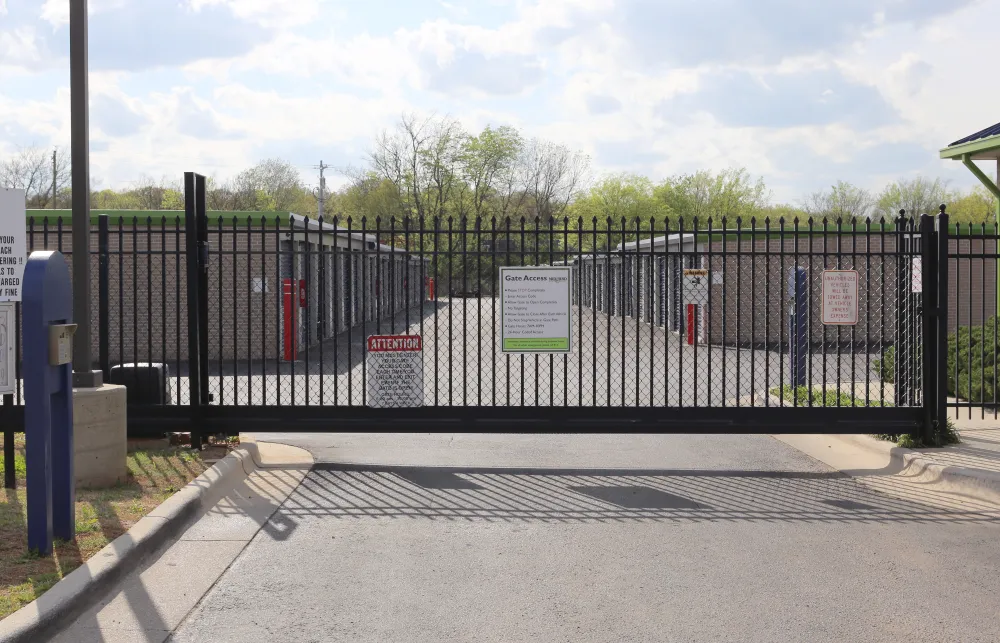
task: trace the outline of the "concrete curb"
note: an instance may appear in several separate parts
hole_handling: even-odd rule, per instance
[[[938,490],[985,502],[1000,504],[1000,472],[939,464],[933,460],[933,455],[922,452],[896,446],[889,442],[863,435],[838,435],[833,437],[863,449],[888,456],[894,466],[899,468],[894,473],[915,482],[932,485]]]
[[[894,476],[928,490],[949,495],[959,501],[976,501],[996,506],[1000,504],[1000,473],[987,470],[945,465],[934,461],[933,454],[899,447],[889,442],[864,435],[789,435],[775,434],[774,438],[862,482],[868,479],[875,480],[883,476]]]
[[[86,562],[57,583],[41,597],[0,621],[0,643],[38,643],[56,634],[74,621],[78,616],[97,603],[121,580],[166,545],[185,531],[204,510],[209,509],[231,489],[261,466],[261,457],[256,442],[244,443],[189,483]]]

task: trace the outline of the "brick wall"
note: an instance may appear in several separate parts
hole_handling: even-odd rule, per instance
[[[208,301],[208,353],[212,363],[281,358],[284,350],[284,316],[281,282],[286,278],[307,281],[307,308],[294,318],[301,349],[361,323],[361,254],[330,246],[322,253],[317,242],[285,241],[286,233],[259,229],[209,230]],[[187,271],[184,230],[174,227],[128,225],[110,230],[108,277],[109,292],[108,325],[110,363],[188,360]],[[383,255],[381,308],[375,307],[375,255],[369,254],[366,284],[367,321],[373,321],[377,311],[385,317],[393,311],[389,294],[396,292],[396,312],[402,312],[403,269],[388,270],[393,259],[402,262],[402,255],[393,258]],[[36,225],[27,235],[28,250],[62,250],[72,273],[71,227],[44,229]],[[91,303],[93,359],[99,359],[99,239],[95,227],[91,235]],[[290,252],[294,242],[297,261],[279,262],[277,251]],[[425,289],[413,287],[410,305],[418,305]],[[414,285],[420,281],[419,265],[410,265]],[[358,283],[349,291],[344,282],[351,277]],[[388,286],[391,273],[395,288]],[[352,294],[353,304],[344,300]]]

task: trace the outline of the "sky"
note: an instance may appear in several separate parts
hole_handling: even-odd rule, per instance
[[[1000,23],[1000,0],[505,0],[90,0],[90,112],[92,173],[96,187],[125,187],[142,176],[179,180],[184,171],[196,171],[223,179],[264,158],[282,157],[300,168],[305,183],[315,185],[319,161],[337,168],[362,165],[374,137],[408,113],[449,115],[471,130],[505,124],[588,153],[594,175],[634,171],[658,180],[677,173],[743,167],[766,180],[776,202],[794,203],[842,178],[875,191],[890,181],[921,175],[949,180],[954,187],[970,187],[976,182],[961,164],[937,159],[940,147],[1000,120],[1000,85],[984,81],[983,73],[996,65],[995,25]],[[0,0],[0,159],[25,146],[68,146],[70,139],[68,35],[68,0]],[[344,181],[332,170],[327,183],[336,186]]]

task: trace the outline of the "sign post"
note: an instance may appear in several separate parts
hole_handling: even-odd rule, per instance
[[[367,341],[366,363],[367,379],[367,405],[373,408],[410,408],[422,406],[424,396],[423,373],[422,337],[418,335],[402,335],[400,336],[370,336]]]
[[[684,303],[687,304],[687,345],[695,345],[698,341],[698,307],[707,304],[709,300],[709,288],[710,278],[708,269],[684,269],[682,289]]]
[[[790,370],[792,385],[798,387],[806,386],[807,382],[808,324],[808,271],[802,267],[796,267],[791,272],[788,282],[789,297],[791,301],[789,327],[790,347]]]
[[[65,260],[59,251],[33,252],[27,262],[24,276],[25,292],[23,311],[24,327],[23,344],[27,488],[28,548],[44,555],[51,554],[53,537],[71,541],[75,535],[75,483],[73,455],[72,362],[72,340],[77,326],[72,323],[73,311],[72,285]]]
[[[506,353],[558,354],[572,352],[572,304],[571,295],[572,269],[567,267],[546,267],[500,267],[501,293],[501,349]]]

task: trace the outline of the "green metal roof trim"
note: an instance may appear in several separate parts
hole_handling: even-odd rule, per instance
[[[99,215],[105,214],[109,215],[109,223],[112,227],[117,226],[120,220],[124,225],[130,225],[134,222],[140,226],[150,222],[155,226],[167,225],[171,226],[183,221],[185,215],[184,211],[165,210],[151,211],[123,210],[104,210],[94,209],[91,213],[91,224],[97,225]],[[210,226],[218,226],[220,220],[227,226],[231,226],[235,220],[238,227],[249,223],[258,225],[263,221],[272,226],[276,224],[287,225],[290,219],[290,212],[214,211],[208,211],[208,221]],[[67,209],[44,210],[40,209],[27,209],[27,218],[37,226],[42,226],[47,220],[50,226],[57,225],[61,222],[64,227],[72,224],[72,211]]]

